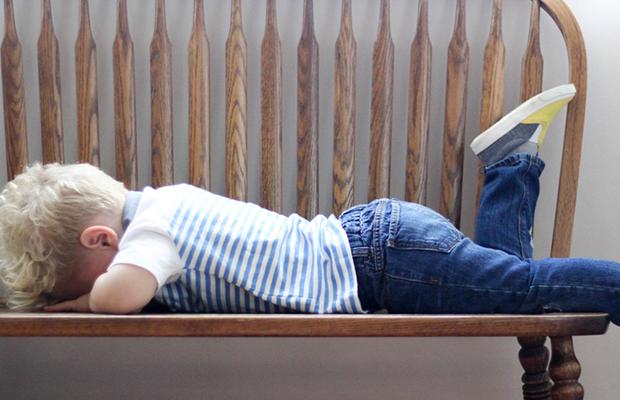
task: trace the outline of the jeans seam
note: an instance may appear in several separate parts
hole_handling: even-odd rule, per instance
[[[445,284],[442,286],[451,287],[471,289],[475,291],[476,291],[499,292],[520,295],[525,295],[528,293],[526,292],[525,292],[514,290],[505,289],[491,288],[482,287],[470,285],[447,284]]]
[[[536,284],[531,286],[531,288],[540,288],[563,289],[584,289],[589,290],[604,291],[616,293],[620,293],[620,289],[600,286],[593,286],[571,285],[554,285]]]
[[[414,282],[431,286],[440,287],[459,288],[470,289],[475,291],[496,292],[506,293],[518,295],[526,295],[530,292],[525,292],[521,291],[504,289],[482,287],[470,285],[450,284],[446,284],[438,282],[431,282],[418,279],[409,278],[397,276],[387,273],[384,274],[391,279],[405,281],[410,282]]]
[[[528,165],[523,174],[522,179],[523,195],[519,209],[518,228],[519,229],[518,234],[519,241],[520,247],[521,259],[526,259],[525,251],[525,247],[522,235],[523,229],[523,225],[525,217],[523,214],[525,211],[525,205],[528,194],[527,186],[525,183],[526,176],[531,168],[532,162],[530,157]]]
[[[439,281],[435,282],[431,282],[418,279],[408,278],[397,276],[391,274],[386,272],[384,275],[385,277],[393,280],[397,280],[409,282],[413,282],[430,286],[439,287],[443,286],[439,283]]]

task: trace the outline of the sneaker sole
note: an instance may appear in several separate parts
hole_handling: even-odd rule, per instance
[[[516,108],[474,139],[470,146],[476,155],[479,154],[520,123],[530,115],[547,105],[566,98],[574,96],[576,92],[576,87],[572,84],[566,84],[550,89],[531,98]]]

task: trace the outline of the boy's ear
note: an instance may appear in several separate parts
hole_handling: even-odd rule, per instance
[[[112,228],[102,225],[93,225],[84,229],[80,235],[80,243],[85,247],[89,249],[104,248],[110,247],[116,249],[118,246],[118,235]]]

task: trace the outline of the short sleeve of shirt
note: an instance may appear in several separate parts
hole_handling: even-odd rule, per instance
[[[109,270],[120,264],[129,264],[143,268],[153,274],[157,281],[159,290],[164,285],[177,279],[183,268],[183,264],[181,260],[176,247],[167,230],[167,221],[169,212],[173,209],[175,203],[178,199],[170,188],[157,189],[145,188],[143,194],[134,217],[121,238],[118,252],[108,269]]]

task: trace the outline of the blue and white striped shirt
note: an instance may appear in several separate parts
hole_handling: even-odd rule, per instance
[[[291,312],[326,313],[356,313],[363,312],[358,296],[356,276],[347,237],[337,218],[320,216],[308,221],[295,214],[288,217],[270,211],[253,204],[232,200],[189,185],[178,185],[164,190],[177,190],[174,208],[168,214],[166,231],[176,247],[181,264],[173,277],[157,278],[166,281],[155,297],[175,311],[208,312]],[[132,229],[130,223],[127,233]]]

